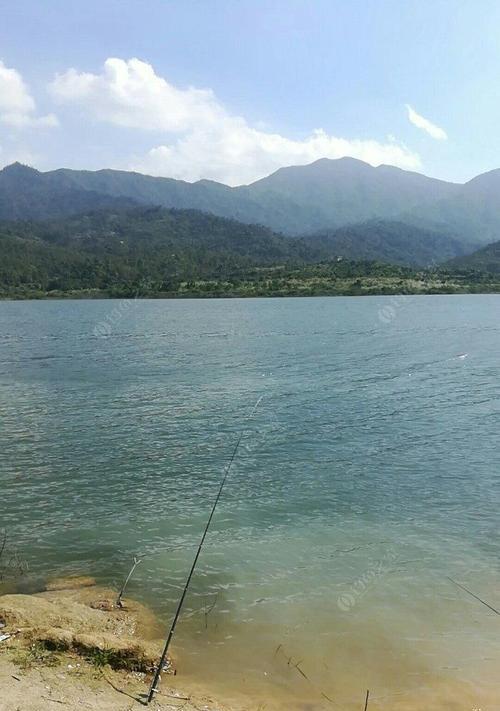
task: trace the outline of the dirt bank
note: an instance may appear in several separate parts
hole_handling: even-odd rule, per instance
[[[33,595],[0,595],[0,711],[40,711],[53,708],[88,709],[103,711],[120,711],[143,708],[151,677],[151,672],[159,657],[162,641],[154,638],[158,633],[158,626],[151,611],[139,603],[127,600],[123,610],[115,605],[116,592],[95,585],[93,579],[71,579],[51,581],[45,592]],[[175,686],[174,663],[170,660],[164,671],[160,692],[149,708],[158,709],[182,708],[186,711],[222,711],[223,707],[212,699]]]

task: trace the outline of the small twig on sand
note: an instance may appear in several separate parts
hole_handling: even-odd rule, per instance
[[[447,576],[447,579],[466,592],[480,602],[485,606],[496,614],[500,616],[500,612],[496,609],[483,600],[467,588],[454,580],[451,577]]]
[[[146,705],[145,701],[138,696],[135,696],[123,690],[118,687],[108,678],[104,672],[101,673],[102,678],[118,693],[122,694],[143,705]]]
[[[39,697],[43,699],[54,703],[65,705],[69,705],[68,702],[51,698],[50,697],[42,696],[41,697]]]
[[[292,656],[288,656],[282,644],[279,644],[274,653],[275,658],[279,651],[284,657],[287,661],[287,666],[290,667],[295,668],[301,675],[311,686],[315,692],[319,694],[330,703],[335,706],[337,705],[336,702],[314,684],[313,682],[301,668],[300,665],[303,660],[301,659],[295,663]]]
[[[321,696],[325,698],[326,700],[335,705],[335,702],[328,696],[323,692],[320,692]]]
[[[123,608],[122,597],[125,591],[127,585],[134,571],[137,566],[142,560],[144,556],[134,556],[134,562],[128,574],[118,595],[116,602],[116,607]]]
[[[300,662],[299,661],[296,665],[295,663],[295,667],[300,674],[307,680],[309,681],[309,679],[307,676],[299,666]]]
[[[166,693],[164,692],[158,692],[160,691],[156,692],[158,695],[163,696],[181,701],[186,701],[186,702],[191,700],[191,697],[187,697],[179,695]]]
[[[370,693],[368,689],[366,692],[366,696],[364,708],[364,711],[367,711],[368,707],[369,699],[369,695]]]

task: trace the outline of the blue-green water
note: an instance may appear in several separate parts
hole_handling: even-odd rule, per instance
[[[0,302],[1,523],[29,568],[33,588],[45,577],[70,573],[92,574],[102,583],[119,585],[135,553],[150,553],[138,568],[127,593],[148,603],[168,622],[229,455],[242,428],[245,436],[207,541],[175,642],[180,678],[195,679],[218,694],[247,694],[247,704],[314,709],[333,707],[324,694],[340,708],[362,708],[365,688],[371,688],[371,709],[408,708],[429,708],[469,708],[499,697],[500,618],[447,579],[449,575],[500,610],[499,296],[438,296],[434,297],[153,301]],[[259,397],[263,397],[251,421],[247,416]]]

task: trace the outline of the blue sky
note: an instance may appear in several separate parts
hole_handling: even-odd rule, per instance
[[[0,37],[0,165],[19,159],[43,170],[62,166],[95,169],[103,167],[130,169],[191,180],[205,177],[235,184],[249,182],[283,165],[306,163],[323,156],[353,155],[375,164],[387,162],[449,180],[464,181],[481,172],[500,167],[500,94],[497,87],[500,73],[500,4],[494,0],[343,0],[182,0],[63,0],[17,0],[3,5]]]

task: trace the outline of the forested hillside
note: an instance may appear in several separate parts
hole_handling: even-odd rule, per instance
[[[471,254],[453,259],[448,264],[449,268],[466,272],[474,271],[475,272],[482,272],[488,274],[500,274],[500,241],[498,241],[478,250]]]
[[[471,290],[497,290],[496,281],[477,277],[455,278],[456,271],[451,266],[441,271],[424,262],[433,251],[449,249],[446,242],[442,244],[437,236],[392,223],[370,223],[340,230],[329,235],[296,239],[274,233],[266,227],[244,224],[197,211],[142,207],[133,209],[93,212],[82,215],[43,221],[21,221],[0,223],[0,294],[5,297],[121,295],[214,296],[300,295],[386,293],[435,293]],[[376,256],[382,252],[392,264],[382,263]]]
[[[348,259],[357,260],[372,260],[395,264],[426,267],[430,267],[467,252],[468,248],[463,242],[445,233],[417,227],[397,221],[372,220],[368,222],[343,227],[333,231],[311,236],[307,239],[309,246],[326,251],[330,255],[341,255]]]
[[[23,284],[43,290],[88,288],[107,289],[123,283],[135,283],[145,279],[168,285],[173,280],[233,276],[251,267],[317,260],[325,254],[320,250],[311,250],[302,241],[295,241],[273,233],[268,228],[240,223],[193,210],[168,210],[161,208],[137,208],[133,210],[95,213],[41,222],[26,221],[0,224],[0,282],[5,288]]]

